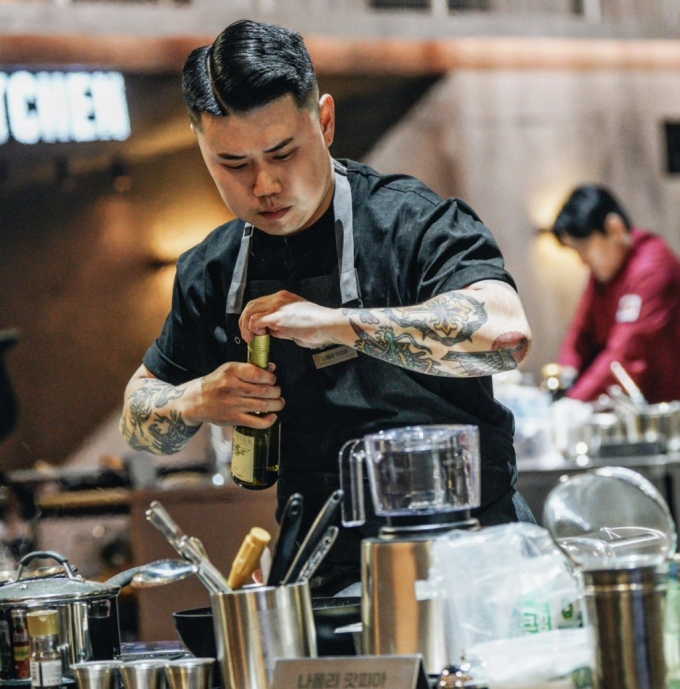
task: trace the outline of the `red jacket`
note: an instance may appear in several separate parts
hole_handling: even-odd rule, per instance
[[[579,378],[569,393],[570,397],[586,401],[595,399],[616,381],[610,371],[610,363],[616,359],[626,368],[649,402],[680,400],[680,262],[661,238],[637,229],[632,229],[633,244],[620,272],[607,284],[600,284],[591,276],[575,317],[568,332],[558,359],[559,363],[572,366],[579,371]]]

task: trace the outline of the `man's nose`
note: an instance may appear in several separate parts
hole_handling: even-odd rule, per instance
[[[257,173],[253,190],[254,195],[257,197],[264,197],[274,195],[281,192],[281,185],[278,179],[266,169],[261,169]]]

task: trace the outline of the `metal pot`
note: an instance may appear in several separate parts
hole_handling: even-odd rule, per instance
[[[112,659],[120,653],[120,640],[117,599],[120,589],[130,581],[139,568],[121,573],[107,582],[92,582],[75,575],[66,558],[57,552],[47,551],[36,551],[25,556],[22,560],[15,580],[0,587],[0,618],[11,624],[11,612],[16,611],[26,612],[39,608],[56,609],[59,614],[59,645],[64,672],[68,672],[75,662]],[[46,558],[55,560],[62,564],[66,577],[31,579],[25,568],[33,560]]]

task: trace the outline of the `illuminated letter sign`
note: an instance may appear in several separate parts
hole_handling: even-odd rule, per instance
[[[23,144],[34,144],[40,142],[82,142],[116,140],[121,141],[130,137],[130,124],[123,75],[116,72],[40,72],[36,74],[26,71],[19,71],[9,74],[0,72],[0,144],[6,143],[10,137]]]

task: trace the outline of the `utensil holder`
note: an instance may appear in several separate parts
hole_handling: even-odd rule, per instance
[[[666,685],[666,671],[664,655],[663,618],[667,575],[655,567],[648,566],[627,569],[587,571],[583,573],[588,617],[593,627],[596,646],[596,685],[598,689],[664,689]]]
[[[225,683],[233,689],[268,689],[272,680],[276,658],[317,657],[316,634],[308,582],[275,587],[253,587],[226,593],[211,593],[211,600],[218,659]]]

